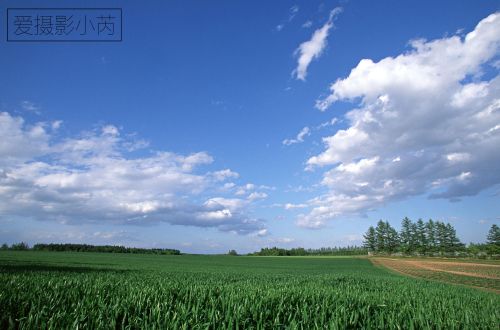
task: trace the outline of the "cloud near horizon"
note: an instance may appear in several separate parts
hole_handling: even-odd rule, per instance
[[[264,220],[248,217],[247,210],[257,198],[265,198],[264,193],[256,192],[256,198],[238,199],[219,196],[228,180],[238,178],[238,173],[225,169],[214,171],[200,171],[201,167],[211,165],[214,161],[212,156],[205,152],[200,152],[184,155],[163,151],[155,152],[145,149],[147,143],[124,136],[116,126],[107,125],[93,131],[83,133],[76,137],[59,138],[58,129],[62,122],[27,124],[22,117],[14,117],[4,111],[0,115],[0,218],[19,216],[40,220],[74,224],[97,223],[147,225],[164,222],[176,225],[211,227],[240,234],[262,233],[265,228]],[[132,153],[138,150],[149,155],[134,157]]]
[[[500,13],[495,13],[480,21],[475,29],[464,37],[454,36],[428,41],[419,39],[411,41],[411,50],[394,57],[387,57],[377,62],[370,59],[362,59],[346,78],[337,80],[330,86],[330,95],[316,102],[317,108],[324,111],[336,102],[346,101],[358,104],[344,116],[348,127],[322,139],[325,147],[323,152],[308,159],[306,170],[324,168],[322,183],[328,192],[309,201],[311,212],[298,215],[297,224],[304,227],[321,228],[330,220],[342,215],[359,215],[390,202],[428,193],[429,198],[443,198],[455,201],[463,197],[475,195],[500,183],[500,79],[497,65],[500,46]]]

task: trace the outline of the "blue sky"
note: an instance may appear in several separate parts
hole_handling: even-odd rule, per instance
[[[498,1],[323,1],[210,1],[74,2],[72,7],[119,7],[123,9],[123,41],[119,43],[21,43],[0,41],[0,242],[79,242],[151,247],[174,247],[186,252],[219,253],[233,248],[243,253],[274,245],[315,247],[360,244],[364,231],[382,217],[397,227],[404,216],[452,222],[463,242],[483,242],[490,225],[500,222],[499,190],[500,96],[500,18]],[[19,3],[3,1],[0,8],[20,7]],[[37,7],[40,3],[25,1],[21,7]],[[45,7],[60,7],[60,3],[47,1]]]

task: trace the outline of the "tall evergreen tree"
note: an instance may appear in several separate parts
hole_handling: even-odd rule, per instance
[[[452,252],[460,250],[463,246],[463,245],[460,241],[456,235],[456,231],[454,227],[449,223],[447,223],[446,226],[446,233],[447,241],[446,248],[448,252]]]
[[[387,252],[392,253],[396,252],[400,245],[399,238],[399,236],[396,230],[386,221],[385,223],[387,236],[387,247],[386,245]]]
[[[375,234],[376,240],[376,251],[379,252],[387,252],[387,228],[385,223],[383,220],[379,220],[375,229],[376,235]]]
[[[411,220],[407,217],[405,217],[402,221],[400,234],[401,250],[403,253],[407,254],[411,254],[412,252],[412,245],[411,247],[412,239],[412,232],[411,230],[412,224]]]
[[[487,236],[487,242],[488,244],[500,246],[500,228],[495,224],[493,224],[490,229]]]
[[[376,238],[376,232],[373,226],[370,226],[368,230],[364,236],[364,239],[363,246],[368,249],[368,251],[372,252],[376,252],[377,245],[375,244],[377,243]]]
[[[417,224],[412,222],[410,228],[411,237],[410,240],[410,252],[412,253],[416,252],[419,248],[418,244],[417,233],[418,229],[417,228]]]
[[[437,243],[437,250],[441,253],[446,251],[447,241],[446,227],[445,224],[439,221],[436,221],[435,226],[435,235]]]
[[[435,226],[434,220],[430,219],[429,219],[427,223],[425,225],[425,233],[427,241],[427,251],[430,252],[435,252],[436,248]]]
[[[419,219],[416,224],[415,227],[415,238],[416,242],[417,250],[420,253],[424,253],[424,255],[428,248],[427,244],[427,241],[425,233],[425,225],[422,219]]]

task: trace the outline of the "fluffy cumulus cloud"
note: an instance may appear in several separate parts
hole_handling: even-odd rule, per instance
[[[307,169],[325,168],[322,183],[328,192],[310,201],[311,212],[299,215],[298,225],[309,227],[321,227],[328,221],[340,215],[364,213],[385,203],[420,194],[428,194],[430,198],[442,198],[457,200],[465,196],[471,196],[500,183],[500,78],[495,64],[500,54],[500,14],[496,13],[484,18],[466,37],[454,36],[431,41],[417,40],[411,42],[411,50],[396,57],[388,57],[376,62],[369,59],[362,59],[345,79],[340,79],[331,85],[331,94],[317,103],[317,107],[324,111],[337,101],[357,102],[358,106],[346,114],[347,127],[323,139],[325,150],[307,161]]]
[[[246,199],[226,199],[212,196],[223,190],[226,180],[238,178],[238,173],[225,169],[207,172],[201,170],[213,163],[213,159],[206,151],[184,155],[168,152],[152,152],[148,150],[140,150],[145,156],[133,157],[132,152],[147,145],[142,141],[123,136],[118,128],[112,125],[104,126],[97,130],[83,133],[77,137],[57,138],[56,131],[61,122],[27,124],[23,119],[0,112],[0,218],[23,217],[77,224],[92,223],[134,224],[139,225],[167,222],[171,224],[218,228],[223,231],[231,231],[243,234],[257,233],[265,228],[263,221],[248,216],[247,210],[253,200]]]
[[[313,33],[310,40],[304,42],[296,49],[295,54],[298,58],[297,66],[293,73],[296,79],[302,80],[306,79],[308,67],[313,60],[318,58],[322,55],[323,51],[327,44],[327,39],[330,30],[333,26],[334,19],[342,12],[342,8],[338,7],[331,11],[327,22]]]

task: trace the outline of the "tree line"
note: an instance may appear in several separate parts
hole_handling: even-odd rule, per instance
[[[326,247],[318,249],[306,249],[301,247],[288,249],[280,248],[276,247],[268,248],[262,248],[260,251],[249,254],[255,256],[338,256],[361,255],[365,255],[369,252],[366,247],[350,246],[345,247]]]
[[[182,254],[179,250],[173,249],[168,249],[154,248],[152,249],[107,245],[72,244],[69,243],[61,244],[52,243],[48,244],[36,244],[30,248],[26,243],[22,242],[20,243],[16,243],[9,246],[7,244],[3,244],[0,249],[5,250],[11,250],[20,251],[24,250],[41,251],[56,251],[60,252],[64,251],[71,252],[94,252],[117,253],[144,254],[178,255]]]
[[[381,220],[377,223],[376,227],[370,226],[364,237],[364,241],[363,245],[371,254],[391,254],[398,253],[408,255],[423,255],[436,256],[445,255],[449,256],[454,255],[460,256],[500,255],[500,230],[498,226],[494,224],[489,231],[486,244],[474,244],[472,243],[467,246],[460,241],[456,234],[456,230],[451,224],[432,220],[424,221],[421,219],[415,222],[406,217],[402,220],[400,233],[396,230],[386,221]]]
[[[370,226],[364,237],[363,246],[327,247],[316,249],[306,249],[301,247],[288,249],[275,247],[261,249],[260,251],[247,254],[255,256],[341,256],[375,254],[393,254],[397,253],[407,255],[450,256],[472,256],[476,257],[489,256],[500,257],[500,229],[496,224],[492,225],[488,233],[486,243],[478,244],[471,243],[467,246],[460,241],[456,234],[455,228],[450,224],[430,219],[425,222],[421,219],[415,222],[406,217],[402,221],[401,228],[399,232],[386,221],[380,220],[375,227]],[[31,248],[25,242],[10,245],[4,244],[0,246],[0,250],[7,250],[22,251],[26,250],[39,251],[101,252],[114,253],[180,255],[181,251],[174,249],[150,249],[108,245],[99,246],[86,244],[58,244],[54,243],[46,244],[36,244]],[[238,255],[235,250],[230,250],[229,255]]]

